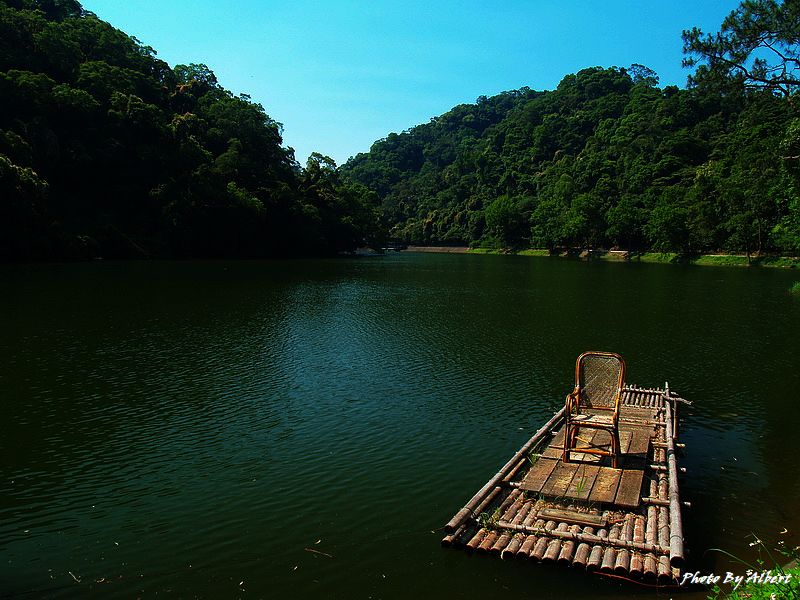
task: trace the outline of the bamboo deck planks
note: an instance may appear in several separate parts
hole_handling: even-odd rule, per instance
[[[589,496],[589,501],[607,503],[614,500],[622,471],[621,469],[615,469],[608,467],[604,467],[599,473]]]
[[[537,493],[541,491],[545,483],[558,463],[558,460],[544,457],[540,457],[532,466],[522,482],[520,488],[527,491]]]
[[[639,506],[641,499],[641,490],[644,474],[644,470],[633,470],[629,469],[623,471],[621,475],[618,489],[613,503],[624,508],[635,508]]]
[[[639,455],[645,458],[649,449],[651,437],[653,433],[651,429],[647,428],[637,428],[632,432],[633,436],[629,447],[626,454],[633,455]]]
[[[591,491],[598,475],[600,471],[601,467],[597,465],[588,465],[584,464],[579,466],[571,485],[566,494],[567,497],[574,498],[580,500],[588,500]]]
[[[573,462],[569,463],[558,462],[556,467],[553,471],[545,484],[542,488],[541,493],[547,496],[560,497],[564,497],[578,469],[578,464]]]

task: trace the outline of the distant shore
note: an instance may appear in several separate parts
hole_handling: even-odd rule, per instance
[[[471,249],[467,247],[433,246],[409,246],[403,251],[410,252],[439,253],[470,253]]]
[[[406,252],[471,254],[512,255],[546,257],[578,258],[588,260],[674,264],[690,264],[704,266],[716,266],[800,268],[800,258],[768,255],[756,256],[751,255],[750,260],[743,254],[704,254],[691,257],[684,257],[674,253],[642,252],[631,252],[623,250],[564,251],[553,253],[544,249],[511,250],[504,249],[471,248],[463,246],[407,246]]]

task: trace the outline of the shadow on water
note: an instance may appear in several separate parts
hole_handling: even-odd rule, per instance
[[[793,274],[781,271],[596,263],[516,257],[394,254],[367,260],[261,262],[105,263],[2,267],[0,308],[6,333],[0,342],[0,454],[3,458],[0,487],[0,579],[4,592],[80,597],[91,588],[113,597],[170,592],[216,597],[244,593],[306,597],[483,597],[503,592],[520,597],[629,597],[640,590],[546,566],[487,559],[441,549],[436,531],[559,406],[572,384],[574,358],[586,349],[616,350],[627,358],[631,383],[670,386],[697,404],[683,425],[688,473],[683,493],[694,505],[685,518],[693,568],[721,570],[728,563],[705,549],[717,547],[745,555],[751,530],[770,540],[800,525],[793,506],[800,490],[797,470],[786,465],[798,416],[796,393],[800,379],[793,355],[800,327],[800,303],[787,293]]]

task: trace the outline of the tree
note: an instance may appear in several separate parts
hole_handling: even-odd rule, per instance
[[[510,247],[519,246],[526,234],[527,224],[522,215],[517,200],[504,195],[497,198],[485,208],[486,233],[493,238],[496,243],[503,247]]]
[[[650,87],[658,86],[659,78],[656,72],[643,65],[638,63],[634,63],[626,70],[631,77],[634,84],[643,83]]]
[[[669,188],[658,201],[651,214],[645,229],[653,249],[660,252],[678,251],[682,254],[690,254],[690,235],[688,222],[689,212],[686,207],[682,205],[681,198],[682,194]]]
[[[683,31],[683,52],[688,56],[683,61],[683,66],[692,67],[701,62],[708,63],[700,66],[690,81],[696,83],[703,80],[724,79],[736,81],[751,89],[766,89],[776,94],[788,97],[800,88],[800,2],[790,0],[780,3],[775,0],[745,0],[725,18],[717,34],[704,34],[698,27]]]

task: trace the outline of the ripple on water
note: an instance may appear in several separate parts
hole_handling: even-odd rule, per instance
[[[781,467],[797,407],[786,400],[799,383],[789,339],[797,339],[800,305],[766,291],[784,286],[782,274],[735,274],[713,281],[691,270],[482,257],[404,256],[378,260],[286,263],[168,263],[134,266],[120,281],[112,268],[93,271],[74,264],[51,267],[71,274],[58,278],[60,305],[52,310],[47,271],[22,275],[38,296],[0,299],[15,318],[0,365],[0,376],[13,401],[0,406],[0,453],[7,458],[0,482],[0,549],[10,562],[0,566],[0,580],[13,581],[11,592],[50,589],[50,568],[64,587],[48,594],[75,594],[67,570],[89,579],[115,579],[103,592],[121,597],[170,589],[210,596],[230,596],[243,579],[254,593],[319,597],[318,580],[335,593],[408,589],[413,574],[425,574],[430,595],[487,596],[501,577],[513,594],[526,596],[530,578],[502,561],[475,561],[441,551],[433,534],[564,401],[576,355],[589,348],[618,350],[628,358],[631,381],[644,385],[669,384],[697,404],[683,426],[689,471],[685,491],[695,507],[686,517],[696,544],[737,550],[746,533],[735,516],[749,513],[748,524],[771,531],[796,523],[784,494],[799,482]],[[562,575],[536,575],[546,593],[564,589]],[[85,289],[135,290],[125,294],[84,294]],[[406,578],[382,588],[385,574]],[[770,314],[775,327],[763,330],[762,315]],[[336,556],[334,560],[304,550],[308,546]]]

